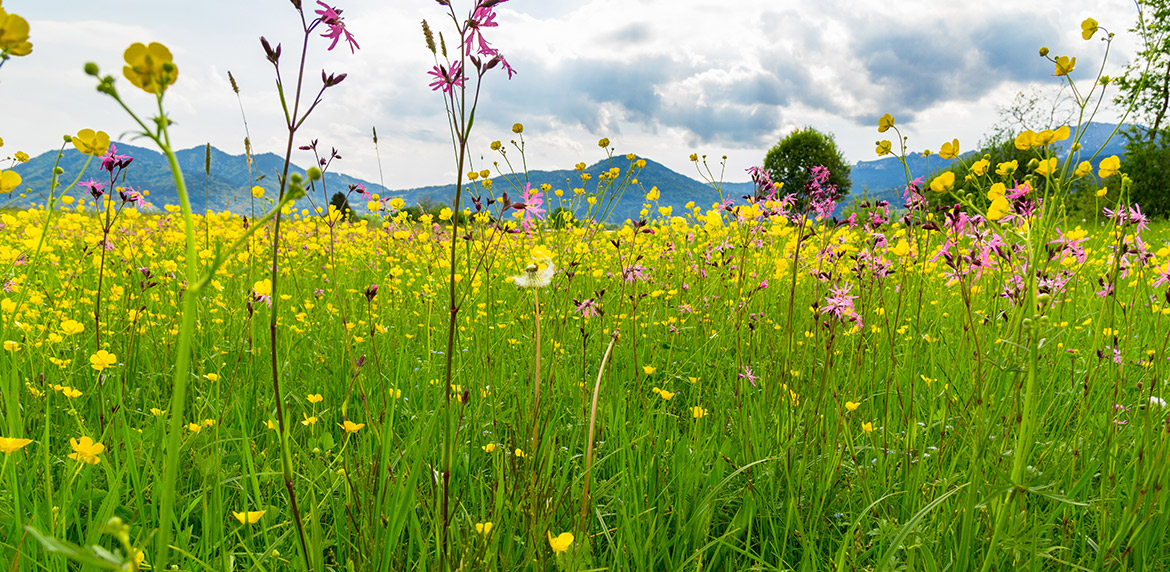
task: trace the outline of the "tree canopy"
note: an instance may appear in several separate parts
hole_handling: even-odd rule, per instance
[[[837,186],[841,199],[847,195],[851,187],[851,168],[838,148],[832,135],[820,131],[810,126],[791,133],[768,151],[764,160],[764,168],[767,169],[774,182],[783,183],[784,192],[799,192],[809,180],[811,167],[824,166],[831,172],[827,183]]]
[[[1127,67],[1124,74],[1115,80],[1119,91],[1114,100],[1119,106],[1128,107],[1132,101],[1135,105],[1133,112],[1135,120],[1149,128],[1144,134],[1147,141],[1154,142],[1158,137],[1158,132],[1166,127],[1167,114],[1170,109],[1170,0],[1138,0],[1139,13],[1138,22],[1129,30],[1143,38],[1144,45]]]

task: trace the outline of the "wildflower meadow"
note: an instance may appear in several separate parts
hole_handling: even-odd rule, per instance
[[[287,127],[278,194],[254,187],[253,213],[196,212],[169,138],[184,120],[166,107],[167,88],[183,80],[183,64],[163,43],[127,43],[123,62],[77,62],[103,98],[169,160],[180,204],[151,205],[149,189],[120,186],[121,175],[138,167],[102,130],[80,125],[63,145],[88,157],[80,173],[54,168],[51,189],[30,208],[0,210],[0,566],[10,570],[339,570],[766,570],[835,571],[1170,570],[1170,394],[1170,225],[1149,219],[1132,201],[1120,162],[1079,144],[1110,79],[1072,80],[1076,57],[1048,55],[1056,80],[1071,85],[1082,120],[1065,128],[1019,133],[1014,145],[1032,160],[996,163],[946,142],[938,155],[961,160],[955,171],[911,172],[911,142],[891,114],[873,118],[877,154],[897,156],[907,175],[900,201],[841,201],[826,169],[814,168],[804,189],[787,189],[753,168],[754,194],[732,196],[722,183],[720,162],[682,149],[711,188],[708,202],[676,208],[662,202],[669,189],[641,185],[645,160],[604,138],[583,161],[604,160],[610,170],[590,177],[583,162],[563,186],[527,184],[522,123],[483,150],[471,145],[484,77],[519,74],[492,41],[500,0],[439,0],[417,43],[435,57],[429,85],[446,106],[454,165],[453,200],[433,215],[355,185],[344,190],[354,210],[303,207],[303,197],[320,197],[333,152],[302,173],[289,160],[332,87],[361,77],[304,72],[307,53],[360,51],[361,29],[334,6],[293,1],[280,20],[302,36],[282,45],[261,37],[255,56],[270,61]],[[43,43],[10,0],[0,11],[0,75]],[[1082,68],[1103,55],[1114,36],[1090,18],[1082,26]],[[1091,189],[1096,217],[1071,216],[1067,205],[1074,187]],[[0,191],[19,193],[18,153],[0,165]],[[616,202],[642,201],[641,220],[611,220]],[[122,97],[132,89],[150,94],[158,105],[140,109]]]

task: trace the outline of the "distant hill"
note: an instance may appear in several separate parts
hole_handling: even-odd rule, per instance
[[[205,175],[205,147],[196,147],[176,152],[194,211],[208,210],[249,213],[252,205],[251,186],[246,160],[243,155],[230,155],[212,146],[209,177]],[[616,205],[610,218],[614,221],[639,218],[645,191],[657,185],[661,192],[660,205],[673,205],[677,210],[691,200],[700,206],[718,202],[718,196],[710,186],[675,172],[657,162],[647,159],[647,165],[637,176],[640,186],[630,188]],[[118,153],[133,156],[133,162],[117,185],[149,190],[149,202],[154,205],[178,204],[178,197],[165,157],[156,150],[116,142]],[[350,184],[362,184],[367,191],[385,196],[401,197],[410,205],[422,203],[449,203],[453,197],[452,185],[448,184],[388,191],[379,184],[338,173],[330,172],[325,175],[325,187],[330,196],[337,191],[347,191]],[[48,151],[13,169],[21,175],[26,197],[16,202],[15,206],[26,207],[34,202],[43,203],[48,194],[51,172],[57,153]],[[573,196],[573,188],[582,187],[581,173],[574,169],[548,171],[530,171],[527,182],[533,189],[547,183],[553,190],[562,189],[566,198]],[[252,181],[265,188],[267,197],[274,197],[278,188],[277,181],[284,161],[272,152],[254,156]],[[60,165],[66,171],[60,178],[63,184],[69,184],[83,168],[86,158],[70,146],[63,154]],[[623,155],[596,163],[585,170],[591,177],[587,188],[594,190],[601,174],[614,166],[626,170],[630,163]],[[526,181],[494,176],[495,193],[506,191],[517,201]],[[725,195],[734,199],[750,191],[752,183],[729,183],[724,185]],[[95,158],[86,170],[84,180],[91,177],[106,183],[98,162]],[[296,204],[298,208],[309,208],[312,203],[304,199]],[[257,213],[264,211],[265,202],[257,200]],[[303,168],[294,164],[289,172],[304,172]],[[314,196],[315,204],[322,204],[323,196]],[[353,204],[355,210],[363,210],[361,205]]]
[[[274,197],[278,188],[277,180],[284,160],[271,152],[254,156],[251,181],[244,155],[231,155],[211,147],[210,178],[205,175],[206,147],[197,147],[176,152],[194,211],[224,210],[240,213],[249,213],[252,204],[251,187],[256,184],[265,188],[267,197]],[[149,190],[149,202],[154,205],[178,204],[178,196],[166,158],[159,151],[116,142],[118,153],[132,156],[135,160],[127,170],[125,180],[119,179],[116,186],[130,186],[140,190]],[[48,195],[52,167],[57,158],[57,152],[46,152],[13,169],[23,178],[21,188],[30,188],[27,198],[16,205],[26,206],[31,202],[43,202]],[[59,165],[65,172],[60,177],[61,184],[71,183],[83,167],[87,158],[70,146],[64,153]],[[349,184],[361,183],[373,192],[385,192],[379,186],[343,174],[326,173],[325,184],[330,194],[338,190],[346,191]],[[108,174],[100,170],[100,161],[93,159],[82,180],[92,178],[108,184]],[[264,201],[257,201],[257,212],[264,211]],[[290,172],[304,172],[303,168],[293,165]],[[308,201],[301,201],[298,206],[308,207]]]
[[[278,188],[277,181],[284,160],[272,152],[254,156],[252,180],[243,155],[231,155],[211,147],[210,177],[205,176],[205,147],[196,147],[176,152],[194,210],[230,211],[242,214],[250,212],[253,200],[250,191],[253,183],[265,187],[267,197],[274,197]],[[656,185],[660,192],[659,206],[670,206],[679,214],[688,201],[706,207],[720,199],[711,186],[676,172],[648,158],[646,166],[637,176],[641,186],[628,189],[616,204],[610,217],[611,223],[640,218],[645,192]],[[119,185],[150,190],[149,201],[154,205],[178,204],[178,197],[164,156],[156,150],[116,142],[118,152],[135,158]],[[905,180],[904,170],[895,157],[885,157],[877,160],[857,162],[852,168],[852,193],[843,206],[861,196],[898,203]],[[404,199],[409,204],[451,202],[453,195],[451,184],[387,191],[381,185],[339,173],[329,172],[324,180],[328,194],[348,190],[349,185],[363,185],[368,191]],[[14,205],[23,208],[33,202],[42,203],[47,195],[51,172],[57,153],[48,151],[13,169],[21,175],[27,196]],[[573,169],[546,171],[529,171],[527,183],[534,189],[546,183],[553,190],[562,189],[566,198],[571,197],[573,188],[581,187],[581,173]],[[915,154],[906,158],[913,177],[923,177],[954,162]],[[81,170],[86,158],[71,147],[63,154],[60,165],[66,173],[60,177],[63,185],[71,182]],[[596,163],[584,170],[592,176],[587,188],[595,190],[600,174],[614,167],[626,169],[630,163],[623,155]],[[1091,153],[1099,147],[1116,125],[1094,123],[1082,139],[1084,149]],[[751,182],[722,183],[724,198],[738,200],[754,190]],[[508,191],[513,200],[519,200],[516,188],[523,189],[524,181],[501,177],[493,177],[494,192]],[[1119,134],[1103,150],[1099,158],[1114,155],[1124,156],[1124,137]],[[104,174],[95,158],[85,175],[100,180]],[[298,201],[298,209],[321,204],[325,200],[319,193],[311,204],[308,200]],[[256,212],[263,212],[266,202],[256,201]],[[304,172],[303,167],[292,165],[291,172]],[[970,151],[962,157],[967,160],[976,151]],[[355,210],[363,212],[362,205],[354,203]],[[1060,149],[1067,154],[1067,144]]]

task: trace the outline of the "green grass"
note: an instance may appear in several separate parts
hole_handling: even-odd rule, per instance
[[[1158,570],[1166,567],[1167,410],[1149,402],[1164,395],[1167,303],[1152,271],[1168,259],[1165,223],[1142,235],[1156,255],[1149,265],[1135,264],[1110,298],[1094,294],[1113,266],[1108,227],[1093,230],[1087,262],[1050,268],[1073,271],[1066,294],[1037,321],[1037,401],[1032,414],[1023,407],[1028,364],[1022,311],[999,294],[1013,271],[1006,261],[977,280],[947,286],[942,262],[929,262],[945,237],[933,232],[882,281],[854,271],[849,252],[877,251],[860,231],[821,227],[803,248],[793,299],[791,267],[796,236],[790,224],[656,227],[656,234],[576,230],[490,238],[487,227],[473,224],[466,259],[492,261],[462,278],[451,401],[442,385],[446,328],[443,232],[406,223],[340,225],[334,248],[321,218],[293,221],[284,239],[279,354],[296,494],[313,570],[427,570],[440,560],[444,407],[454,413],[449,535],[454,566],[472,569],[809,570]],[[4,436],[33,438],[34,444],[4,457],[0,531],[4,563],[28,570],[70,570],[66,559],[49,553],[35,535],[126,551],[105,529],[113,516],[130,526],[126,545],[150,551],[161,497],[173,494],[177,530],[171,543],[183,570],[274,570],[303,567],[283,477],[269,370],[268,306],[250,292],[261,275],[268,231],[261,231],[254,251],[229,260],[198,304],[184,424],[178,476],[174,491],[160,488],[167,454],[165,418],[150,413],[170,404],[183,262],[183,239],[173,218],[123,215],[112,233],[103,286],[103,345],[119,362],[103,372],[93,371],[97,218],[67,211],[46,232],[47,250],[35,266],[14,264],[39,211],[5,214],[4,256],[16,287],[7,298],[25,297],[8,336],[22,348],[5,353]],[[540,416],[533,418],[534,317],[531,292],[512,285],[536,243],[551,249],[560,270],[541,295],[542,383]],[[614,328],[621,332],[600,383],[590,501],[582,510],[590,404],[603,353]],[[852,284],[862,328],[811,309],[837,280]],[[107,446],[97,466],[70,460],[70,439],[86,435]],[[1022,481],[1011,478],[1021,420],[1035,423]],[[240,219],[218,214],[209,228],[225,243],[243,232]],[[604,288],[603,316],[582,319],[574,305]],[[567,553],[554,556],[546,536],[568,531],[576,537]],[[621,268],[637,263],[647,268],[647,280],[626,283]],[[232,512],[267,510],[254,526],[238,523]],[[838,242],[844,257],[818,262],[818,250]],[[59,329],[66,318],[85,323],[85,331],[67,337]],[[346,419],[366,425],[351,435],[338,426]],[[67,398],[54,385],[74,386],[83,395]],[[363,293],[371,283],[380,287],[371,303]]]

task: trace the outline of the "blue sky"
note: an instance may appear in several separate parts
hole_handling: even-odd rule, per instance
[[[478,168],[498,159],[487,147],[493,139],[512,139],[511,124],[524,123],[529,168],[554,169],[602,159],[596,140],[607,136],[620,153],[637,153],[694,177],[688,154],[728,155],[727,180],[746,181],[745,168],[760,163],[766,150],[791,130],[808,125],[833,133],[849,162],[874,159],[877,117],[893,112],[912,149],[935,148],[957,136],[964,150],[972,148],[997,120],[996,106],[1008,103],[1018,91],[1037,87],[1055,94],[1059,82],[1036,49],[1047,44],[1055,55],[1078,56],[1074,79],[1089,82],[1105,51],[1103,42],[1080,40],[1079,22],[1091,16],[1118,35],[1105,72],[1116,76],[1136,50],[1127,31],[1137,14],[1128,0],[1003,1],[971,2],[932,1],[638,0],[512,0],[498,7],[498,26],[487,35],[519,72],[510,82],[503,73],[488,77],[471,146]],[[257,38],[284,43],[284,77],[291,77],[300,34],[299,21],[288,0],[105,0],[4,0],[3,7],[30,20],[34,54],[9,61],[0,71],[2,156],[20,149],[34,155],[60,145],[60,136],[89,126],[133,144],[133,124],[80,70],[90,60],[115,77],[135,108],[144,110],[152,101],[121,78],[122,52],[132,42],[160,41],[173,50],[181,77],[165,99],[178,148],[210,143],[232,154],[242,153],[244,133],[239,104],[227,81],[228,70],[238,79],[254,149],[281,153],[286,137],[271,70]],[[390,189],[449,182],[454,169],[441,98],[426,86],[433,57],[424,47],[419,22],[426,17],[437,32],[453,33],[441,7],[429,0],[335,0],[362,49],[326,51],[328,40],[313,37],[309,51],[310,86],[316,86],[322,69],[350,74],[306,123],[296,144],[315,139],[343,154],[335,169],[378,182],[378,163],[370,135],[372,126],[378,129],[382,172]],[[312,160],[299,154],[293,160],[308,165]],[[470,0],[452,0],[465,11]],[[1107,106],[1104,120],[1117,117]]]

